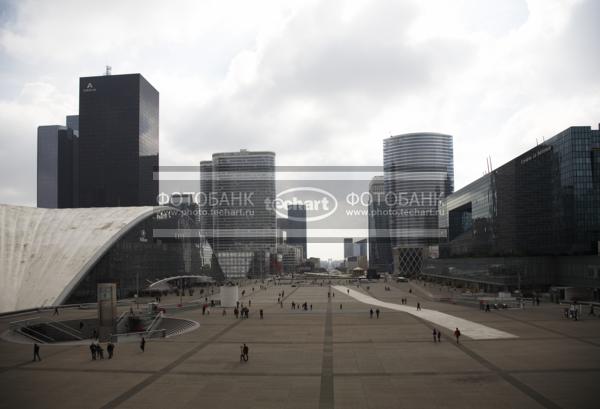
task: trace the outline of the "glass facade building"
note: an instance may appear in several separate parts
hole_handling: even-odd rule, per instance
[[[600,286],[600,164],[600,130],[593,130],[589,127],[570,127],[442,200],[439,224],[444,238],[440,246],[440,260],[431,262],[431,272],[441,277],[456,275],[466,276],[475,281],[501,276],[505,282],[513,286],[545,287],[552,284]]]
[[[79,207],[90,207],[157,205],[158,181],[153,174],[159,163],[159,93],[142,75],[137,74],[80,77],[79,122],[79,174]]]
[[[275,182],[275,152],[254,152],[242,150],[238,152],[218,153],[212,155],[212,171],[209,162],[203,162],[201,169],[201,190],[207,197],[207,206],[212,216],[212,240],[214,248],[224,273],[228,278],[252,276],[260,276],[268,273],[270,262],[270,254],[276,251],[276,216],[274,201],[276,197]],[[209,170],[212,174],[211,183],[206,175]],[[235,259],[229,263],[225,258]],[[252,253],[253,257],[248,257],[248,253]],[[227,266],[233,266],[228,272]],[[246,269],[245,273],[240,271]]]
[[[376,176],[370,181],[369,185],[370,201],[369,206],[368,227],[369,235],[368,239],[369,253],[369,267],[375,269],[379,272],[387,272],[392,271],[392,255],[389,234],[389,210],[386,205],[384,198],[384,180],[383,176]]]
[[[294,205],[288,205],[287,214],[288,214],[287,231],[287,244],[300,246],[303,250],[302,256],[304,259],[308,258],[307,253],[307,232],[306,211],[306,207],[303,205],[298,204]]]
[[[419,273],[425,248],[438,245],[439,238],[438,219],[439,201],[454,191],[453,144],[452,136],[438,133],[409,133],[390,137],[384,140],[383,154],[384,158],[384,199],[389,209],[389,227],[391,244],[397,255],[394,259],[394,267],[396,272],[407,275]]]
[[[38,127],[37,136],[37,207],[46,208],[71,208],[77,206],[78,192],[77,180],[78,172],[78,144],[77,131],[68,127],[57,125]]]
[[[202,236],[192,237],[184,232],[194,230],[197,225],[195,219],[180,210],[173,209],[159,212],[141,221],[121,237],[96,263],[74,288],[66,303],[96,302],[97,283],[108,282],[117,284],[118,298],[132,297],[137,291],[147,288],[149,283],[164,278],[182,275],[208,275],[218,280],[221,278],[216,264],[211,271],[204,267],[211,265],[211,258],[204,258],[205,252],[200,245],[206,242]],[[159,231],[163,234],[154,234]]]

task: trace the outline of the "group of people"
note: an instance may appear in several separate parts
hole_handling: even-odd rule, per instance
[[[378,319],[380,315],[380,311],[381,310],[377,309],[375,311],[376,318]],[[370,310],[370,318],[374,318],[373,317],[374,312],[372,308]]]
[[[407,298],[401,298],[401,303],[402,305],[406,305],[407,303]]]
[[[234,313],[236,320],[238,317],[242,319],[247,318],[245,319],[249,318],[249,308],[245,306],[242,305],[241,309],[240,309],[237,307],[234,308]]]
[[[104,359],[104,350],[98,340],[94,340],[89,346],[92,360]],[[114,353],[115,345],[109,341],[106,346],[106,350],[108,354],[108,359],[112,359]]]
[[[297,309],[301,309],[308,312],[309,308],[312,312],[312,304],[309,305],[306,301],[302,304],[301,304],[293,302],[291,304],[291,309],[293,310]]]

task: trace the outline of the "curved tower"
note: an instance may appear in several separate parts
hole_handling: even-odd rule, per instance
[[[390,209],[389,224],[391,245],[395,253],[394,259],[395,271],[404,274],[416,274],[420,272],[422,256],[438,243],[439,236],[438,221],[438,202],[452,192],[454,187],[453,150],[452,135],[424,132],[393,136],[384,140],[384,180],[385,200]]]

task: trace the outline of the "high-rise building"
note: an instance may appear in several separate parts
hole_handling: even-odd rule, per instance
[[[260,276],[268,272],[270,263],[270,254],[276,251],[276,214],[273,204],[276,196],[275,185],[275,152],[254,152],[242,150],[238,152],[218,153],[212,155],[212,186],[211,209],[213,213],[213,241],[218,260],[227,278],[237,278],[249,276]],[[207,162],[204,169],[210,169]]]
[[[308,258],[307,251],[307,232],[306,211],[306,207],[301,204],[296,204],[292,205],[288,205],[287,239],[287,243],[291,245],[297,245],[303,248],[303,258]]]
[[[385,197],[390,209],[389,223],[391,244],[397,256],[394,260],[394,271],[406,275],[420,273],[423,256],[431,246],[436,246],[439,240],[438,217],[438,209],[439,201],[453,192],[454,182],[453,159],[453,145],[452,136],[438,133],[411,133],[391,137],[384,140],[384,181]]]
[[[425,273],[433,277],[465,283],[489,290],[498,290],[524,288],[545,291],[552,285],[567,287],[587,287],[596,300],[600,299],[600,190],[600,130],[578,126],[569,128],[488,173],[444,199],[441,204],[440,229],[446,233],[440,244],[440,259],[428,261]]]
[[[362,239],[354,242],[354,246],[353,253],[354,256],[363,257],[367,257],[368,253],[368,240],[366,239]]]
[[[80,78],[79,119],[79,207],[100,207],[153,205],[157,204],[158,186],[158,178],[153,177],[159,163],[159,93],[141,74],[127,74]]]
[[[344,259],[354,256],[354,249],[353,238],[345,238],[343,239],[344,247]]]
[[[200,161],[200,196],[198,200],[199,209],[198,220],[200,227],[202,233],[212,245],[213,241],[213,209],[211,203],[212,198],[214,197],[213,188],[213,165],[212,161]]]
[[[389,210],[386,204],[384,194],[384,180],[383,176],[376,176],[369,182],[369,190],[371,199],[369,203],[369,209],[368,226],[369,236],[368,240],[369,246],[369,267],[375,269],[379,272],[388,272],[392,271],[392,254],[389,235]]]
[[[77,130],[68,126],[53,125],[38,127],[37,144],[37,206],[44,208],[71,208],[77,206],[77,196],[78,188],[77,184],[78,168],[78,145]],[[68,119],[73,117],[67,117],[67,125],[74,126],[73,122]]]

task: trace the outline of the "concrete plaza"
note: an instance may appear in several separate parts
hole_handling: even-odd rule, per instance
[[[341,409],[360,408],[596,408],[600,406],[597,389],[600,377],[600,319],[583,314],[583,320],[576,322],[563,318],[560,305],[549,304],[521,309],[483,312],[476,308],[432,301],[413,283],[392,284],[391,291],[385,291],[383,282],[355,289],[385,302],[400,304],[401,298],[408,298],[408,306],[413,308],[418,300],[424,309],[434,310],[515,335],[515,338],[476,340],[463,336],[457,345],[450,329],[442,328],[441,343],[434,343],[432,337],[433,324],[416,315],[382,308],[380,318],[370,318],[368,305],[338,291],[328,300],[329,286],[271,286],[264,290],[247,288],[243,302],[252,301],[249,320],[236,320],[230,309],[224,317],[220,308],[214,308],[208,316],[199,309],[183,311],[172,315],[198,321],[201,328],[180,336],[148,342],[143,354],[136,343],[117,344],[114,359],[91,361],[88,346],[41,346],[42,362],[32,362],[32,346],[0,341],[0,408],[145,408],[337,408]],[[245,342],[250,347],[249,362],[240,363],[240,345]],[[61,311],[65,319],[94,314],[90,311]],[[292,302],[312,304],[312,310],[291,309]],[[5,331],[10,321],[23,318],[5,317],[0,319],[0,331]],[[286,291],[283,309],[276,302],[280,291]],[[264,320],[259,319],[258,309],[264,309]]]

